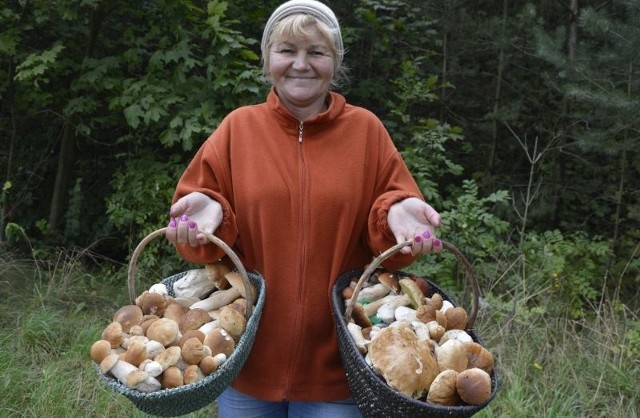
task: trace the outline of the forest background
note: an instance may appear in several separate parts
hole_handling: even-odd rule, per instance
[[[637,385],[640,374],[640,185],[640,91],[640,0],[584,1],[356,0],[327,2],[341,19],[350,82],[340,89],[349,102],[369,108],[383,120],[427,198],[444,216],[440,235],[455,244],[472,262],[483,292],[479,332],[500,361],[500,395],[483,414],[505,416],[529,409],[537,416],[639,416]],[[199,146],[232,108],[264,100],[268,88],[260,76],[259,41],[264,23],[279,1],[146,0],[137,2],[86,0],[7,0],[0,5],[0,246],[1,366],[13,364],[0,388],[3,414],[34,416],[69,412],[106,416],[127,405],[98,385],[85,353],[114,309],[126,302],[126,262],[140,239],[168,223],[168,209],[176,181]],[[437,264],[428,256],[413,265],[465,302],[468,288],[454,258],[442,256]],[[140,262],[146,284],[188,268],[165,242],[147,248]],[[43,359],[59,373],[75,362],[66,379],[38,380],[25,388],[25,379],[43,374]]]

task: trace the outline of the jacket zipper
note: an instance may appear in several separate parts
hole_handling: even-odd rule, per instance
[[[303,151],[303,147],[299,147],[299,156],[301,164],[300,172],[301,202],[300,214],[301,218],[300,229],[301,233],[300,252],[299,277],[303,277],[306,254],[306,210],[307,206],[306,193],[306,168]],[[300,329],[301,313],[298,313],[294,326],[295,334],[291,344],[295,344],[299,339]],[[298,143],[302,145],[304,129],[304,122],[300,120],[298,127]],[[291,376],[291,370],[297,358],[297,352],[294,352],[289,358],[289,364],[287,376]],[[304,284],[302,280],[299,284],[297,299],[298,301],[302,300]],[[286,392],[283,401],[287,400],[290,389],[291,382],[289,378],[286,387]]]

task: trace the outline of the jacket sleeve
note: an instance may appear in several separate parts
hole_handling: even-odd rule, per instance
[[[395,203],[410,197],[415,197],[424,200],[419,188],[401,156],[386,131],[382,128],[380,138],[382,150],[379,155],[383,157],[378,165],[379,169],[377,177],[376,194],[369,214],[368,225],[368,243],[375,256],[397,244],[396,240],[391,231],[388,224],[388,213],[391,206]],[[417,256],[402,254],[398,252],[383,262],[383,267],[391,271],[403,268],[414,262]]]
[[[228,146],[227,131],[224,121],[201,147],[195,155],[178,182],[173,198],[173,202],[192,192],[200,192],[207,195],[221,204],[223,211],[223,217],[221,225],[214,231],[214,235],[230,246],[233,246],[238,236],[238,231],[235,214],[232,203],[232,186],[230,180],[230,169],[228,160],[220,156],[229,155],[224,149]],[[177,245],[176,248],[181,257],[192,263],[204,264],[213,262],[224,256],[224,251],[214,244],[210,244],[194,247],[187,245]]]

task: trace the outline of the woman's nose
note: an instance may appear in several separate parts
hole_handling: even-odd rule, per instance
[[[299,70],[303,70],[308,68],[309,67],[308,56],[305,51],[300,51],[295,57],[294,64],[293,62],[294,69]]]

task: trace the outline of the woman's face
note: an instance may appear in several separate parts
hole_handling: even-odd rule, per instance
[[[329,90],[334,74],[334,57],[328,42],[314,26],[308,38],[296,39],[279,39],[274,42],[270,50],[269,74],[280,98],[293,113],[300,109],[312,109],[316,107],[318,112],[322,109],[326,95]]]

